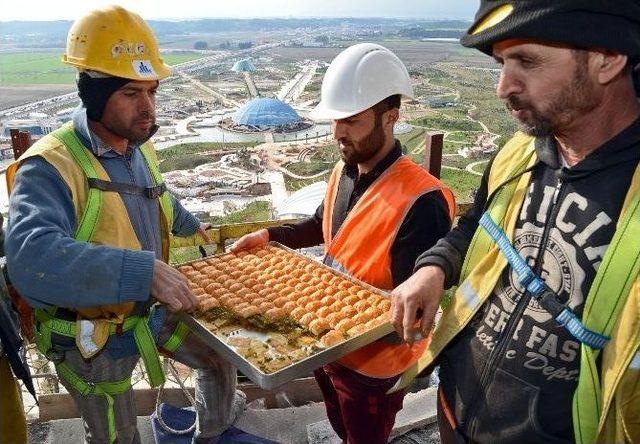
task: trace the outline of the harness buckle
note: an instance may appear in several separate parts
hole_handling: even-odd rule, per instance
[[[156,199],[160,197],[166,190],[166,185],[163,181],[163,183],[157,186],[153,187],[145,188],[145,194],[147,198],[152,199]]]
[[[560,313],[567,308],[564,304],[562,304],[558,298],[557,294],[552,290],[545,284],[543,291],[539,295],[535,297],[540,305],[542,307],[554,317],[552,318],[557,318]]]
[[[529,269],[519,276],[518,277],[518,281],[526,290],[529,286],[536,278],[537,277],[534,272]]]

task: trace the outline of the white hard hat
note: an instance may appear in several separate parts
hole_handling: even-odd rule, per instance
[[[321,90],[321,101],[310,113],[311,118],[317,120],[339,120],[358,114],[390,96],[400,94],[409,98],[413,98],[413,90],[407,69],[398,57],[388,49],[374,43],[360,43],[352,46],[344,50],[333,60],[324,77]]]

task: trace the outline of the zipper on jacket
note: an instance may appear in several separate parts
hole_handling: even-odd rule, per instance
[[[126,152],[122,157],[128,171],[130,179],[133,184],[137,184],[135,173],[132,166],[132,152]],[[146,231],[142,234],[146,237],[148,237],[147,229],[145,226],[148,224],[143,224],[141,219],[141,215],[145,214],[144,208],[140,201],[140,196],[133,196],[134,198],[135,204],[138,210],[138,217],[140,226]]]
[[[153,243],[153,239],[150,235],[149,231],[150,224],[143,223],[143,216],[146,212],[140,196],[132,196],[138,210],[137,215],[139,225],[144,232],[138,234],[134,228],[134,234],[142,247],[143,244],[141,239],[141,235],[146,237],[149,243]],[[128,151],[121,157],[129,174],[130,179],[133,184],[138,184],[132,164],[133,151]],[[135,303],[132,315],[143,315],[147,313],[149,309],[153,304],[154,298],[150,298],[145,301],[138,301]],[[130,218],[132,217],[128,210],[123,198],[121,196],[126,211]]]
[[[476,431],[477,423],[476,416],[479,405],[478,400],[493,378],[498,362],[501,361],[514,333],[515,329],[528,305],[532,295],[526,290],[518,301],[503,330],[500,334],[497,345],[491,353],[485,365],[477,388],[471,400],[466,418],[467,429],[472,442]],[[558,179],[552,200],[548,210],[540,245],[533,272],[539,275],[542,266],[542,262],[547,243],[550,235],[550,231],[553,226],[559,210],[557,205],[562,188],[563,182]]]

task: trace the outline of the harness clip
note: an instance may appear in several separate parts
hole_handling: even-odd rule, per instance
[[[145,188],[145,193],[147,198],[152,199],[156,199],[160,197],[166,190],[166,185],[167,184],[163,183],[159,185],[154,187]]]

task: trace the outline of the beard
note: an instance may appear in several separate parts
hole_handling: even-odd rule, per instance
[[[156,121],[154,113],[143,112],[130,122],[125,122],[117,116],[107,120],[103,118],[102,123],[107,129],[115,134],[128,140],[130,145],[139,145],[147,141],[156,131]],[[145,125],[141,126],[139,124],[145,121]],[[147,127],[146,122],[151,122]]]
[[[527,115],[518,119],[525,133],[535,137],[545,137],[553,135],[570,124],[576,119],[597,107],[598,101],[593,93],[592,84],[588,77],[586,62],[578,61],[577,66],[569,84],[565,87],[557,88],[558,92],[543,109],[537,108],[532,102],[515,95],[508,97],[505,104],[509,111],[518,111],[523,110]]]
[[[555,103],[552,103],[550,108],[544,113],[537,110],[531,103],[516,96],[510,96],[505,103],[507,110],[514,111],[526,110],[531,115],[527,118],[518,119],[524,132],[530,136],[539,137],[544,137],[553,134],[553,124],[548,120],[549,114],[556,114]]]
[[[346,148],[340,151],[342,159],[346,165],[353,166],[363,163],[374,157],[385,144],[385,133],[382,124],[382,116],[376,114],[373,129],[361,141],[354,141],[346,138],[342,138],[337,141]]]

